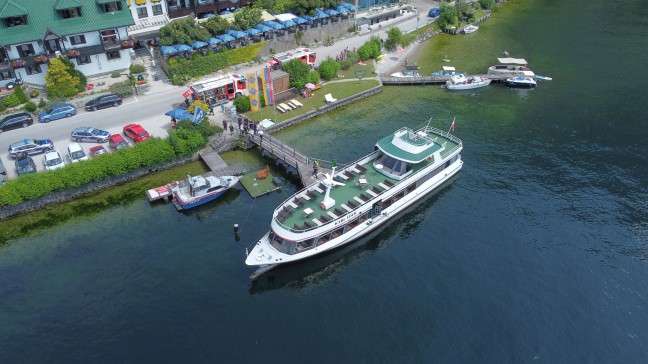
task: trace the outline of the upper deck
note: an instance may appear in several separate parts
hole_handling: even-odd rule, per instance
[[[322,209],[320,205],[324,199],[327,187],[322,183],[311,185],[292,196],[278,207],[274,213],[274,222],[283,228],[295,233],[311,230],[334,222],[338,219],[354,212],[388,190],[408,185],[417,172],[431,165],[442,165],[446,158],[461,147],[461,140],[446,132],[428,127],[415,132],[408,128],[400,129],[393,134],[381,140],[375,145],[380,149],[336,171],[333,180],[345,184],[341,186],[332,186],[329,196],[335,200],[335,205],[327,210]],[[406,177],[401,179],[389,177],[382,164],[383,158],[387,153],[383,150],[387,150],[389,155],[405,161],[411,161],[411,169]],[[415,149],[401,149],[397,147],[400,142]],[[430,158],[436,154],[441,157]]]

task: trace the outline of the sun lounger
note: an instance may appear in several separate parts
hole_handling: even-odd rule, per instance
[[[286,110],[288,111],[292,110],[292,108],[284,103],[282,103],[278,105],[280,106]]]
[[[285,113],[288,111],[289,110],[287,110],[280,105],[278,104],[277,103],[276,107],[280,112]]]
[[[303,104],[302,104],[298,101],[294,99],[290,100],[290,103],[296,105],[296,107],[303,107]]]
[[[364,192],[366,192],[370,195],[374,197],[376,197],[379,195],[373,191],[369,189]]]
[[[348,212],[350,212],[354,210],[345,204],[341,204],[340,206],[346,210]]]
[[[336,101],[338,100],[334,98],[333,98],[331,94],[330,93],[325,95],[325,99],[327,103],[332,103]]]
[[[386,185],[382,182],[377,185],[386,190],[390,188],[390,187]]]

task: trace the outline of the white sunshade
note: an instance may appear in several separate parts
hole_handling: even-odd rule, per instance
[[[283,13],[285,14],[281,14],[275,15],[275,18],[280,21],[287,21],[292,19],[296,17],[296,15],[289,13]]]
[[[527,63],[528,62],[524,59],[508,58],[498,58],[498,60],[500,63],[507,64],[511,64],[526,65]]]
[[[446,71],[456,71],[455,67],[447,66],[443,66],[443,70]]]

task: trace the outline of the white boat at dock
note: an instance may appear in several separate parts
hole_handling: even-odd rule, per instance
[[[463,162],[461,158],[462,141],[450,133],[432,127],[428,125],[417,130],[404,127],[381,139],[375,145],[375,151],[337,170],[334,166],[331,173],[321,182],[308,186],[290,197],[274,210],[270,228],[255,244],[245,260],[247,265],[259,267],[251,276],[252,279],[280,265],[303,260],[345,245],[370,233],[391,220],[399,213],[436,190],[462,168]]]
[[[487,73],[492,74],[511,77],[518,76],[524,76],[533,77],[536,75],[530,70],[529,70],[527,61],[525,59],[507,58],[497,58],[500,64],[489,67]]]
[[[465,26],[463,30],[465,34],[470,34],[476,32],[479,28],[480,27],[472,24]]]
[[[419,72],[420,68],[417,66],[405,66],[403,70],[403,71],[391,74],[392,77],[420,77],[420,73]]]
[[[491,80],[487,78],[483,78],[479,76],[466,76],[462,74],[458,75],[451,76],[450,80],[447,81],[445,85],[447,89],[452,90],[466,90],[479,88],[487,86],[491,83]]]
[[[519,76],[517,77],[512,77],[507,79],[506,82],[508,86],[513,87],[528,88],[532,88],[536,86],[537,84],[534,78],[532,77],[525,77]]]

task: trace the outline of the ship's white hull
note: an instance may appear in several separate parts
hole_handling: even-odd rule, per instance
[[[256,244],[246,259],[246,264],[252,266],[260,266],[259,270],[250,276],[253,279],[277,266],[306,259],[340,247],[369,234],[395,217],[399,213],[406,209],[421,199],[435,191],[438,187],[457,173],[462,167],[463,161],[459,158],[446,168],[414,190],[387,207],[379,214],[368,219],[364,222],[346,232],[340,236],[312,249],[292,255],[279,252],[271,245],[269,240],[270,232],[266,233]],[[392,196],[402,189],[395,188],[395,191],[387,192],[380,196],[376,200]],[[360,210],[356,216],[367,212],[373,207],[370,203],[365,208]]]

